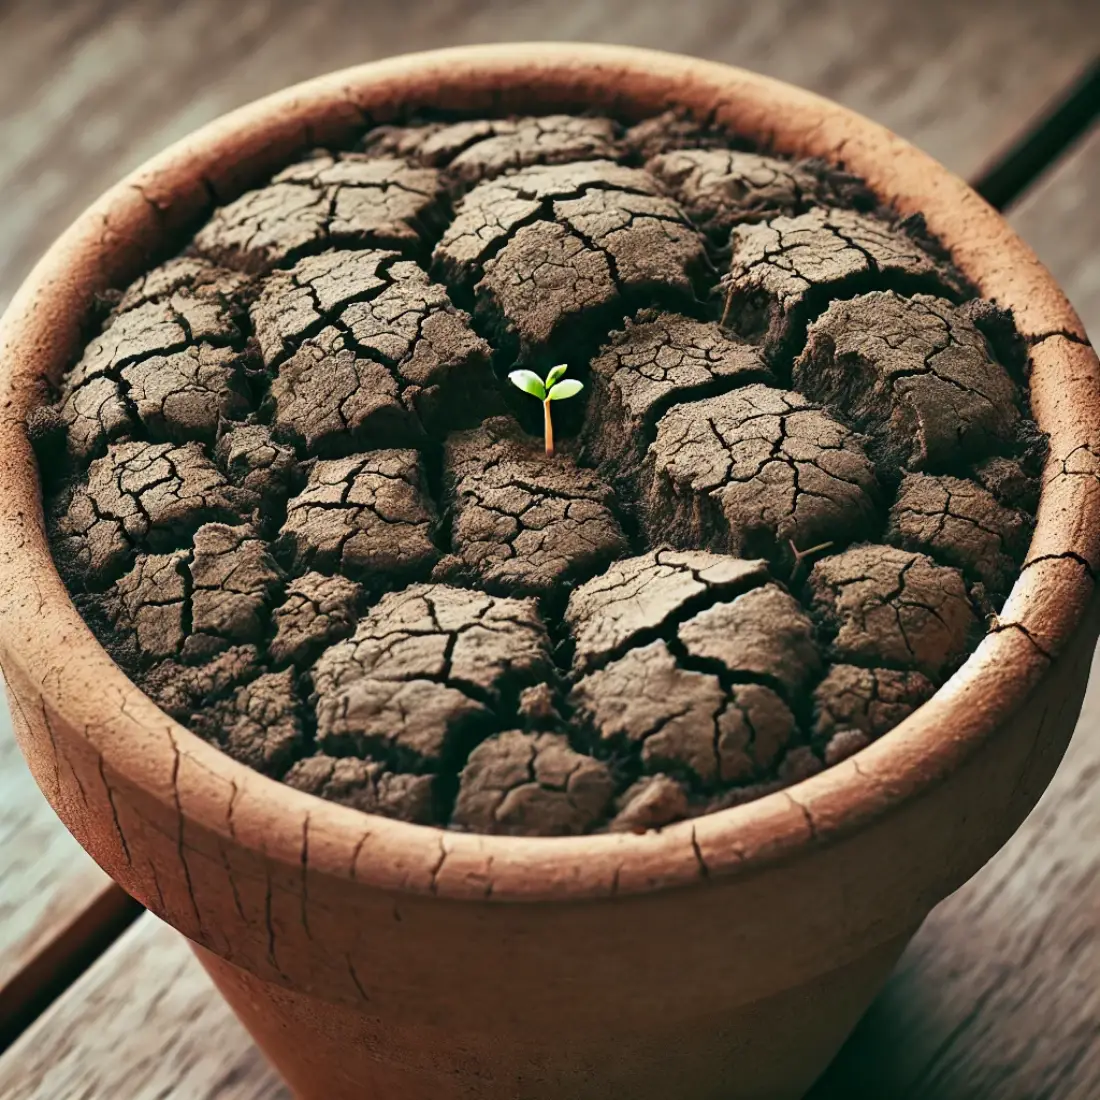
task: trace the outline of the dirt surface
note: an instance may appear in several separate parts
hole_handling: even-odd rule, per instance
[[[195,732],[221,747],[237,759],[263,773],[280,777],[302,749],[304,736],[300,702],[293,671],[287,668],[281,672],[264,674],[235,690],[229,697],[189,716],[188,723]]]
[[[274,632],[269,643],[271,660],[277,664],[306,665],[332,643],[354,632],[364,595],[362,586],[338,574],[329,576],[312,571],[290,581],[286,588],[286,598],[272,613]]]
[[[612,509],[612,490],[591,471],[579,468],[567,457],[548,463],[539,444],[524,436],[515,422],[503,418],[488,421],[478,430],[451,435],[444,448],[444,482],[452,519],[451,552],[436,568],[435,579],[464,582],[506,595],[560,596],[563,585],[588,578],[630,549]]]
[[[1022,512],[1001,505],[990,491],[973,480],[923,474],[908,474],[902,480],[895,503],[890,513],[886,540],[896,546],[921,551],[935,559],[958,568],[968,577],[982,582],[990,593],[1004,597],[1017,575],[1028,545],[1032,524],[1030,518]]]
[[[148,439],[182,441],[193,439],[212,441],[223,423],[242,417],[250,407],[244,369],[242,316],[234,301],[244,285],[241,277],[199,261],[177,262],[141,280],[123,297],[63,384],[60,411],[67,426],[69,451],[81,462],[104,454],[107,443],[143,432]]]
[[[451,821],[457,826],[474,832],[512,834],[572,835],[586,832],[603,817],[614,790],[614,780],[605,764],[573,750],[564,736],[550,733],[536,734],[508,731],[482,742],[471,754],[461,774],[461,782]]]
[[[865,738],[865,743],[886,733],[934,693],[934,684],[919,672],[838,664],[833,666],[814,691],[814,739],[827,744],[838,736],[851,731],[857,732]]]
[[[353,750],[382,752],[426,771],[462,758],[463,741],[514,724],[520,690],[555,677],[549,639],[534,601],[502,598],[443,585],[415,585],[382,598],[360,622],[353,637],[326,650],[312,669],[317,701],[317,741],[326,751]]]
[[[215,451],[216,460],[230,482],[257,500],[262,514],[268,516],[279,513],[299,476],[299,466],[292,448],[273,439],[269,426],[262,424],[243,424],[227,430],[218,441]]]
[[[695,670],[708,667],[682,640],[659,640],[630,650],[625,656],[580,680],[569,699],[578,721],[587,726],[605,751],[631,756],[638,753],[642,770],[655,775],[667,770],[705,789],[750,779],[769,770],[797,732],[793,714],[776,692],[761,684],[734,682],[738,674],[749,670],[722,668],[723,676]],[[673,650],[687,653],[678,659]]]
[[[701,551],[660,550],[614,563],[605,573],[578,588],[571,596],[564,616],[574,641],[573,667],[581,671],[603,664],[633,645],[667,633],[697,610],[710,606],[719,597],[732,596],[766,582],[768,569],[763,561],[747,561]]]
[[[866,215],[839,209],[814,209],[800,216],[779,216],[767,222],[737,226],[731,239],[732,257],[725,283],[727,290],[725,318],[734,330],[762,345],[771,361],[784,365],[797,351],[807,324],[833,298],[848,298],[855,292],[887,287],[908,293],[958,291],[958,277],[905,232]]]
[[[959,471],[961,464],[1011,447],[1019,422],[1018,393],[1007,371],[993,356],[991,348],[977,327],[945,299],[918,294],[910,299],[892,292],[874,292],[851,300],[834,302],[810,327],[805,348],[794,364],[793,383],[817,401],[843,408],[853,423],[875,436],[882,460],[894,468],[946,472]]]
[[[959,663],[979,636],[981,626],[959,570],[937,564],[923,554],[882,546],[862,546],[823,559],[814,566],[808,581],[813,608],[830,640],[831,654],[839,661],[874,667],[888,667],[920,671],[938,686]]]
[[[444,281],[475,303],[474,312],[492,335],[496,348],[523,363],[572,358],[632,306],[650,305],[654,300],[691,301],[708,267],[702,241],[678,206],[663,194],[657,182],[645,171],[599,160],[528,169],[477,186],[466,195],[435,251],[434,268]]]
[[[199,662],[235,644],[260,642],[264,636],[270,607],[282,589],[283,574],[271,556],[266,542],[249,525],[233,526],[211,522],[196,530],[190,549],[163,555],[140,554],[131,570],[118,580],[111,594],[112,617],[117,630],[134,633],[139,650],[154,658],[177,657],[189,662]]]
[[[393,252],[340,250],[309,257],[269,277],[251,311],[251,321],[267,369],[274,375],[266,399],[275,436],[293,442],[304,454],[337,455],[365,447],[416,443],[427,433],[438,435],[473,421],[479,390],[491,386],[488,346],[470,329],[468,316],[453,306],[444,288],[429,279],[420,267]]]
[[[643,833],[651,829],[657,829],[688,816],[690,806],[688,794],[683,784],[663,773],[642,778],[628,788],[617,800],[615,806],[616,812],[609,826],[610,831]]]
[[[164,660],[137,674],[137,681],[144,691],[171,716],[182,722],[189,722],[191,714],[204,707],[224,699],[237,688],[253,680],[263,672],[260,651],[255,645],[232,646],[200,666],[190,666],[173,659]]]
[[[326,573],[338,572],[379,586],[427,574],[439,556],[433,537],[437,521],[433,504],[425,489],[420,457],[415,450],[386,449],[313,463],[305,488],[287,502],[286,518],[276,546],[295,571],[316,570]]]
[[[418,824],[433,824],[436,820],[434,787],[437,781],[435,776],[391,772],[380,761],[353,757],[334,757],[318,753],[295,762],[283,779],[292,787],[368,813],[374,813]]]
[[[643,310],[616,333],[591,362],[588,413],[582,435],[583,458],[620,481],[629,478],[643,458],[662,415],[674,404],[691,401],[770,376],[758,349],[728,337],[713,322],[701,322],[679,314]]]
[[[618,127],[611,119],[552,115],[548,116],[424,124],[409,126],[379,127],[367,137],[365,148],[374,154],[395,156],[444,170],[444,176],[454,190],[459,191],[509,172],[538,165],[553,165],[593,159],[614,160],[620,155],[617,145]]]
[[[716,551],[792,564],[796,554],[825,543],[842,544],[867,537],[875,527],[879,494],[875,469],[866,453],[859,435],[796,393],[754,383],[715,397],[673,406],[660,420],[642,471],[644,519],[652,539],[683,547],[706,547]]]
[[[681,149],[656,155],[646,163],[646,169],[666,186],[692,220],[721,249],[728,245],[730,231],[737,225],[768,220],[783,215],[798,215],[816,207],[867,210],[874,208],[875,199],[859,181],[816,161],[793,162],[745,151],[716,148]]]
[[[193,252],[225,266],[248,272],[260,272],[291,263],[304,255],[347,245],[381,247],[413,252],[421,251],[443,216],[440,175],[430,168],[413,166],[400,159],[374,158],[354,153],[333,154],[322,154],[295,164],[275,176],[269,185],[249,192],[225,206],[219,207],[193,240]]]
[[[239,522],[249,516],[256,499],[246,491],[231,486],[214,463],[197,443],[176,444],[133,441],[109,445],[106,456],[90,462],[86,480],[73,486],[58,503],[64,506],[54,525],[54,548],[69,572],[93,588],[116,579],[131,562],[137,549],[170,549],[207,521]]]
[[[645,831],[775,794],[856,753],[909,717],[968,656],[1019,575],[1038,504],[1045,445],[1028,417],[1027,348],[1005,310],[975,297],[918,215],[904,219],[836,165],[781,158],[671,111],[631,126],[603,117],[405,118],[362,132],[350,150],[315,150],[214,212],[176,257],[102,296],[80,356],[27,426],[43,475],[45,515],[56,561],[82,615],[116,661],[167,714],[234,758],[301,791],[371,814],[464,831],[522,836]],[[558,450],[544,454],[542,407],[506,379],[519,366],[545,371],[560,363],[583,390],[550,406]]]

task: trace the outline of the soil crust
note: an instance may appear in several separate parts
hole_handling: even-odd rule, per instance
[[[1006,311],[975,296],[918,214],[904,219],[839,166],[780,158],[696,119],[670,112],[630,126],[609,117],[407,118],[365,130],[352,149],[317,149],[213,213],[177,256],[105,295],[80,355],[27,427],[42,470],[46,519],[56,562],[84,619],[123,668],[171,717],[236,759],[307,794],[412,823],[515,836],[647,831],[781,791],[862,750],[917,710],[969,655],[1020,573],[1037,509],[1045,442],[1029,418],[1027,348]],[[520,366],[545,371],[561,363],[583,390],[544,408],[506,380]],[[556,454],[545,453],[543,416],[555,428]]]
[[[797,350],[808,323],[833,297],[846,298],[858,290],[892,289],[960,294],[960,282],[949,266],[940,261],[900,228],[849,210],[818,208],[797,216],[780,216],[766,222],[738,226],[733,232],[725,312],[726,321],[743,336],[761,343],[771,361],[785,365]]]
[[[628,551],[629,546],[612,509],[612,490],[592,471],[579,468],[567,456],[548,463],[540,446],[522,433],[515,422],[502,418],[485,422],[481,429],[452,435],[445,444],[444,477],[452,517],[451,552],[435,569],[436,580],[458,580],[506,595],[537,595],[547,598],[559,595],[564,584],[586,579]]]
[[[947,300],[920,294],[908,298],[892,292],[874,292],[851,300],[834,302],[810,327],[805,348],[794,364],[793,382],[815,400],[844,409],[848,418],[877,439],[879,455],[891,468],[955,473],[964,463],[1010,448],[1019,424],[1018,393],[1007,371],[996,359],[980,330]]]
[[[643,516],[652,539],[683,547],[699,547],[791,564],[796,553],[826,543],[843,544],[869,536],[876,524],[879,493],[875,470],[859,435],[797,393],[754,384],[714,397],[674,406],[660,420],[642,471]]]
[[[493,335],[499,350],[525,364],[576,358],[581,347],[630,308],[661,300],[691,302],[708,267],[702,240],[681,210],[646,171],[596,160],[528,169],[478,185],[466,195],[434,253],[434,268],[441,278],[474,304],[475,314]]]

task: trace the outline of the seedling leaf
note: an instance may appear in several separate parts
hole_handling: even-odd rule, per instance
[[[560,364],[553,367],[546,376],[545,383],[547,390],[551,389],[562,377],[566,372],[568,368],[568,364]]]
[[[547,396],[546,389],[541,379],[533,372],[529,370],[516,370],[509,373],[509,379],[516,387],[540,400],[545,400]]]
[[[567,379],[557,383],[551,388],[547,395],[547,399],[552,401],[566,399],[576,395],[584,388],[580,381],[573,379]]]

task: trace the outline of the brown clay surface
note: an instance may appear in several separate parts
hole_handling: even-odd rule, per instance
[[[86,479],[61,498],[54,528],[58,555],[74,576],[91,585],[101,585],[114,579],[127,567],[139,547],[154,550],[170,547],[207,521],[237,522],[248,516],[253,500],[249,492],[232,487],[198,444],[149,443],[136,441],[111,444],[105,456],[91,461]]]
[[[1033,522],[1024,512],[1003,506],[990,491],[972,480],[923,474],[908,474],[903,478],[890,517],[886,540],[905,549],[919,550],[960,569],[966,575],[982,582],[991,593],[1006,595],[1026,552]]]
[[[520,689],[553,678],[549,641],[533,600],[507,599],[443,585],[419,585],[385,596],[360,622],[353,637],[328,649],[314,667],[313,678],[317,699],[317,741],[324,749],[374,751],[433,768],[462,759],[462,741],[499,726],[517,705]]]
[[[891,287],[906,291],[959,291],[957,276],[901,227],[888,225],[867,215],[841,209],[815,209],[797,216],[779,216],[767,222],[739,226],[733,232],[725,317],[737,331],[761,340],[770,358],[778,363],[797,353],[806,324],[834,297],[848,297],[854,290]]]
[[[832,653],[841,661],[916,670],[939,683],[971,646],[980,625],[960,572],[952,567],[937,565],[925,555],[882,546],[862,546],[822,560],[815,565],[808,580],[814,607],[831,639]]]
[[[487,370],[488,346],[471,331],[466,314],[455,309],[443,287],[430,281],[421,268],[394,252],[337,250],[309,257],[265,280],[250,315],[266,368],[274,375],[267,397],[274,433],[310,454],[344,454],[363,446],[405,444],[417,441],[426,431],[437,434],[471,419],[477,403],[475,395],[492,385]]]
[[[615,786],[607,765],[574,751],[564,736],[558,734],[509,731],[484,741],[472,752],[463,772],[452,820],[457,826],[481,833],[571,835],[586,832],[603,817]]]
[[[502,418],[488,421],[480,429],[452,435],[445,445],[444,476],[452,521],[451,554],[437,565],[436,578],[462,580],[501,594],[538,595],[549,598],[559,594],[564,583],[586,579],[628,551],[628,544],[614,512],[612,491],[593,471],[582,469],[565,457],[548,463],[538,442],[525,437],[516,424]]]
[[[410,166],[401,160],[371,158],[353,153],[313,156],[277,173],[269,185],[247,193],[216,211],[207,225],[195,236],[194,252],[234,268],[255,273],[292,262],[302,255],[346,244],[417,251],[440,215],[440,181],[435,170]]]
[[[530,169],[476,186],[465,197],[434,253],[434,268],[461,296],[471,298],[499,348],[525,361],[575,357],[577,343],[597,334],[632,305],[647,305],[653,300],[690,301],[707,266],[702,242],[678,206],[666,197],[655,179],[643,171],[599,160]]]
[[[793,367],[794,383],[816,399],[845,409],[854,423],[875,435],[885,458],[901,468],[945,472],[959,469],[960,464],[1010,446],[1019,422],[1018,395],[1005,367],[994,358],[991,347],[979,329],[946,300],[921,294],[907,298],[891,292],[877,292],[833,304],[810,327],[806,346]]]
[[[107,443],[142,427],[151,439],[181,441],[192,439],[213,440],[223,424],[246,414],[248,407],[240,311],[234,300],[244,284],[239,276],[198,261],[179,260],[165,265],[133,285],[110,315],[102,333],[89,344],[81,359],[65,380],[59,410],[66,425],[69,450],[79,461],[102,455]]]
[[[313,463],[305,488],[287,502],[286,517],[276,545],[298,571],[342,572],[355,579],[383,585],[427,573],[439,555],[432,536],[437,522],[434,507],[426,492],[419,454],[414,450],[385,449]]]
[[[740,224],[764,221],[782,215],[797,215],[815,207],[869,209],[875,205],[875,199],[862,183],[820,162],[792,162],[760,154],[721,148],[683,148],[659,154],[646,162],[647,169],[667,186],[695,224],[720,247],[728,245],[730,229]]]
[[[643,468],[644,517],[652,539],[683,547],[701,547],[751,557],[789,561],[794,553],[826,543],[842,545],[873,533],[879,492],[875,469],[858,434],[799,394],[756,384],[715,397],[674,406],[660,420]]]
[[[660,417],[672,405],[770,377],[759,349],[731,338],[712,322],[703,322],[677,314],[644,309],[615,334],[591,361],[587,415],[582,436],[584,459],[621,479],[629,478],[644,457]]]
[[[455,123],[433,123],[409,126],[382,126],[367,134],[364,144],[368,152],[402,158],[441,169],[452,188],[460,190],[517,169],[595,159],[608,160],[620,157],[617,141],[619,127],[609,118],[548,115],[520,118],[467,120]]]

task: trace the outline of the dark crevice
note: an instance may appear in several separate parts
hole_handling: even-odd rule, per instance
[[[783,700],[794,714],[799,701],[793,698],[789,689],[781,680],[769,674],[731,668],[720,660],[692,654],[677,635],[664,639],[671,653],[675,656],[678,665],[685,670],[715,677],[727,693],[739,686],[754,684],[768,688]]]
[[[110,883],[73,916],[69,923],[58,929],[54,937],[40,946],[35,954],[24,961],[19,970],[0,990],[0,1055],[5,1051],[108,950],[146,909],[114,883]]]
[[[1100,57],[1096,57],[1041,112],[1024,130],[1007,149],[1001,152],[972,179],[972,187],[999,211],[1011,207],[1070,146],[1082,136],[1100,115]]]
[[[1025,339],[1028,347],[1033,348],[1050,339],[1059,338],[1087,347],[1092,347],[1092,343],[1088,338],[1070,330],[1058,329],[1028,336]]]
[[[1073,551],[1066,551],[1059,553],[1045,554],[1026,560],[1020,572],[1025,572],[1036,564],[1049,561],[1070,560],[1077,562],[1084,570],[1091,580],[1096,580],[1096,573],[1092,566],[1083,555]]]
[[[657,641],[663,641],[671,647],[678,645],[677,630],[687,621],[718,604],[732,601],[747,592],[769,582],[769,578],[758,575],[747,575],[735,583],[720,585],[709,585],[699,592],[685,600],[658,625],[637,630],[605,652],[588,657],[582,670],[578,670],[578,675],[586,675],[604,668],[623,657],[631,650],[643,647]],[[559,656],[563,660],[568,657],[572,662],[571,642],[564,639]]]

